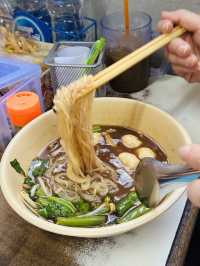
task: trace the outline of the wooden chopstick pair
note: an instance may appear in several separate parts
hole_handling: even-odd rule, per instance
[[[163,34],[159,36],[143,46],[126,56],[100,72],[93,76],[93,81],[90,88],[89,87],[87,91],[84,90],[82,94],[80,94],[80,98],[81,97],[95,90],[108,82],[117,76],[121,74],[144,59],[151,55],[155,52],[169,43],[169,42],[185,33],[186,31],[185,29],[179,26],[178,26],[174,28],[172,32],[165,34]]]

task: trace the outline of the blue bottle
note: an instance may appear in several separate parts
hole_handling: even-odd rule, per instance
[[[50,16],[48,11],[46,7],[46,1],[44,0],[33,0],[29,1],[23,0],[17,0],[17,8],[22,11],[26,11],[27,12],[38,19],[42,21],[49,26],[50,26],[51,22]]]
[[[46,42],[51,42],[52,40],[51,22],[51,18],[47,9],[46,8],[46,1],[44,0],[34,0],[30,1],[22,0],[17,0],[16,7],[14,13],[15,25],[15,29],[20,31],[39,41]]]
[[[81,13],[82,9],[82,5],[80,0],[47,0],[47,7],[49,11],[51,18],[51,22],[53,33],[53,40],[55,41],[68,40],[74,39],[74,35],[82,29],[83,25],[82,15]]]

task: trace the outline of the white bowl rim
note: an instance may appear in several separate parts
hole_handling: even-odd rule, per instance
[[[35,123],[42,121],[45,116],[48,116],[54,111],[50,110],[39,117],[35,119],[21,130],[11,141],[7,147],[3,155],[0,165],[0,184],[2,192],[5,198],[12,209],[22,218],[28,222],[46,231],[62,235],[72,236],[76,237],[93,238],[108,237],[126,232],[132,230],[145,224],[153,220],[169,209],[182,195],[185,192],[186,188],[185,186],[177,189],[171,194],[157,207],[148,213],[136,219],[126,223],[120,224],[111,225],[103,227],[93,228],[79,228],[62,226],[51,223],[43,219],[38,217],[31,212],[26,207],[22,210],[19,206],[15,204],[15,199],[12,194],[6,181],[6,177],[1,174],[6,171],[6,159],[8,155],[12,149],[13,144],[20,138],[21,138],[21,134],[25,134]],[[191,139],[185,129],[171,116],[169,114],[150,104],[139,102],[162,113],[169,118],[173,124],[181,131],[184,136],[186,142],[189,144],[191,143]],[[121,101],[121,98],[107,97],[97,98],[96,97],[95,101]],[[123,98],[124,101],[131,101],[138,102],[137,100]]]

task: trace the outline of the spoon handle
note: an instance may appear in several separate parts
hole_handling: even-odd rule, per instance
[[[182,175],[177,176],[173,176],[166,178],[160,178],[159,181],[161,184],[166,183],[189,183],[199,178],[200,177],[200,173],[191,173],[193,174],[189,173],[185,173]]]
[[[158,174],[160,183],[173,182],[184,183],[188,183],[200,177],[200,170],[194,170],[185,165],[168,164],[156,161],[153,162],[154,168],[159,175]]]
[[[173,164],[168,164],[160,162],[155,160],[156,161],[152,161],[154,168],[159,175],[161,177],[158,179],[163,179],[180,178],[183,176],[188,176],[196,174],[199,174],[200,177],[200,170],[195,170],[191,168],[190,169],[187,165]]]

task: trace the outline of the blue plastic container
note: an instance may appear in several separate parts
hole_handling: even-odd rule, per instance
[[[44,111],[44,102],[41,90],[40,75],[41,77],[41,70],[39,65],[29,64],[22,61],[7,57],[0,57],[0,156],[3,148],[5,148],[15,133],[15,129],[9,120],[6,113],[5,104],[6,100],[9,96],[21,91],[31,91],[36,93],[40,98],[41,106]]]

